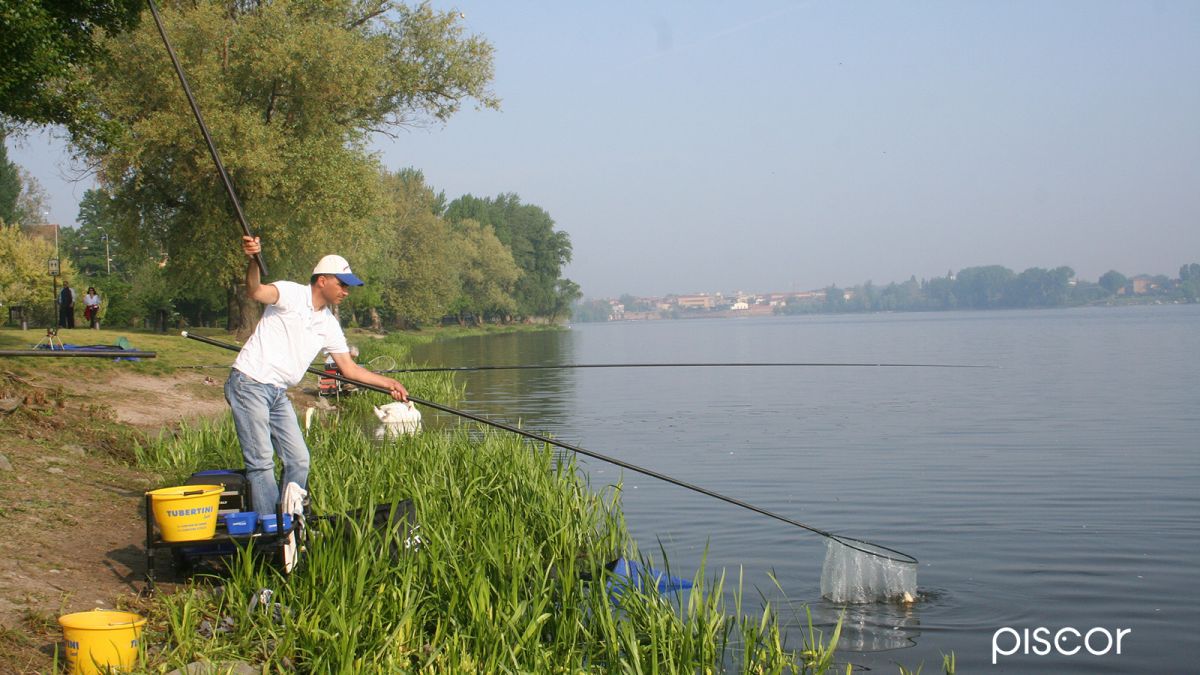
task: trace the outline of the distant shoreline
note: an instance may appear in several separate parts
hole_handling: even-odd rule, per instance
[[[968,312],[1054,311],[1088,308],[1118,308],[1136,306],[1183,306],[1199,304],[1180,301],[1164,301],[1152,298],[1140,299],[1131,298],[1120,302],[1099,302],[1076,305],[1066,305],[1047,307],[1019,307],[924,309],[817,311],[794,313],[777,312],[775,307],[760,309],[756,306],[742,310],[723,310],[676,312],[628,312],[621,318],[610,318],[604,321],[575,321],[572,323],[623,323],[653,321],[712,319],[737,319],[775,317],[866,315],[887,314],[918,314]]]

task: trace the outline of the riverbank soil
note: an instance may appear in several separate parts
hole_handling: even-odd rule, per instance
[[[133,468],[134,443],[177,426],[180,422],[224,414],[223,371],[194,369],[152,373],[136,372],[145,365],[99,359],[17,358],[0,361],[0,673],[50,672],[62,636],[56,617],[68,612],[135,605],[145,575],[143,493],[157,479]],[[94,363],[74,367],[65,361]]]

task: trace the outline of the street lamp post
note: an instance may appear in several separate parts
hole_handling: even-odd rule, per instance
[[[57,283],[57,278],[60,273],[60,261],[56,252],[55,257],[48,260],[48,270],[49,274],[52,278],[53,308],[53,316],[51,320],[51,329],[57,324],[60,315],[59,298]]]
[[[105,243],[106,259],[106,276],[111,276],[111,258],[109,244],[109,238],[106,232],[102,234],[102,239]]]

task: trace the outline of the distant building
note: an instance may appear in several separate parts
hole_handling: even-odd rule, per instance
[[[1130,286],[1134,295],[1143,295],[1159,289],[1159,285],[1152,277],[1145,275],[1139,275],[1130,279]]]
[[[711,309],[715,307],[716,303],[716,297],[706,294],[700,294],[698,295],[685,295],[677,296],[676,301],[677,306],[684,309]]]

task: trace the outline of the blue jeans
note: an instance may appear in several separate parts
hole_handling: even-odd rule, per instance
[[[299,427],[297,416],[284,388],[257,382],[233,368],[224,388],[225,396],[231,407],[237,435],[242,448],[253,507],[260,514],[275,513],[280,491],[275,476],[273,455],[277,454],[283,466],[283,485],[294,482],[305,489],[310,465],[309,452]]]

